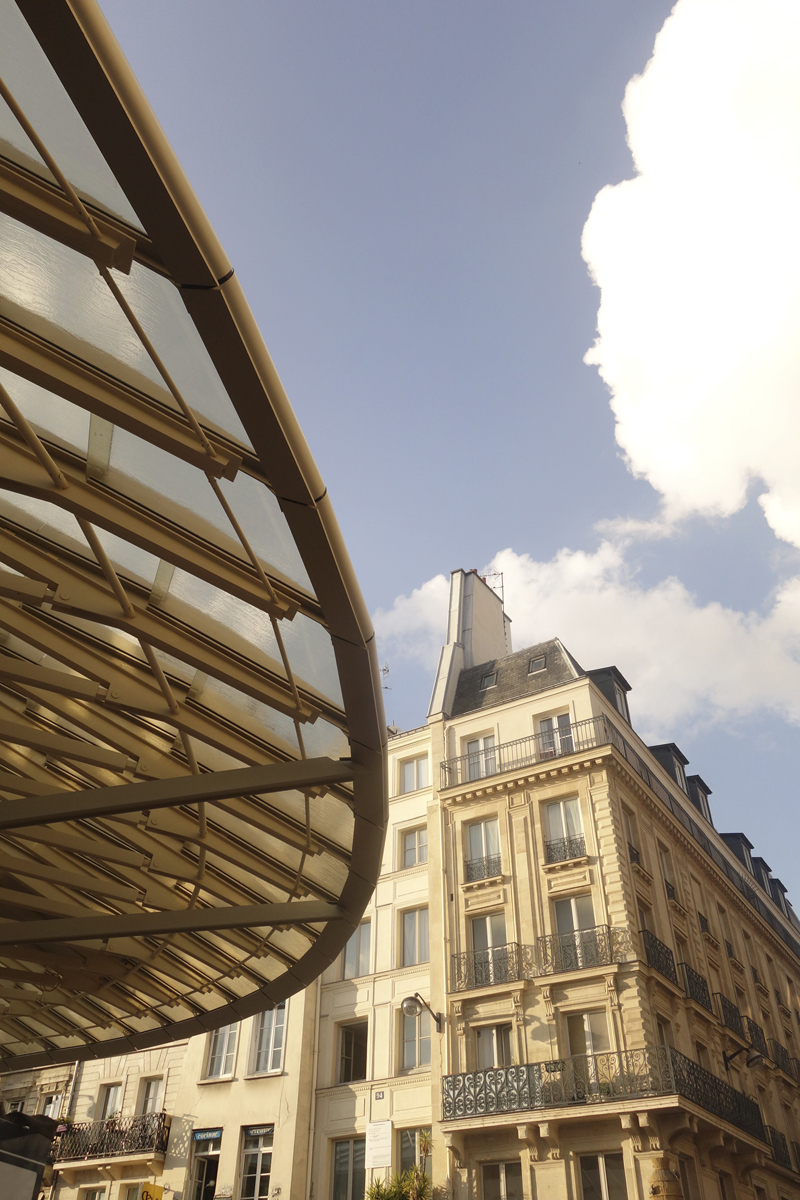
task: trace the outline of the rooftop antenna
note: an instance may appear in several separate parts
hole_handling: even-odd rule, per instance
[[[485,583],[498,594],[504,608],[504,579],[503,572],[496,571],[488,573],[482,577]]]
[[[384,679],[390,673],[390,669],[386,661],[380,669],[380,674]],[[389,685],[383,684],[383,690],[392,690]]]

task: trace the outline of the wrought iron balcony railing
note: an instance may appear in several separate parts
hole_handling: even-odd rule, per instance
[[[631,937],[628,930],[601,925],[596,927],[564,934],[540,937],[537,942],[537,969],[540,976],[586,968],[598,967],[624,961],[633,951]]]
[[[765,1129],[769,1143],[771,1147],[773,1159],[780,1165],[788,1169],[792,1170],[792,1164],[790,1156],[786,1137],[783,1133],[771,1126],[765,1125]]]
[[[797,1082],[800,1083],[800,1061],[796,1057],[792,1057],[791,1060],[792,1069],[792,1073]],[[798,1169],[800,1172],[800,1165]]]
[[[661,1046],[618,1052],[578,1056],[546,1062],[497,1068],[443,1077],[443,1119],[448,1120],[592,1103],[611,1103],[632,1098],[678,1094],[760,1141],[768,1142],[758,1104],[670,1046]]]
[[[501,855],[494,855],[465,861],[465,882],[473,882],[493,878],[501,875]]]
[[[651,931],[644,929],[640,931],[642,937],[646,960],[650,966],[676,985],[678,981],[673,953],[671,949],[657,938]]]
[[[674,901],[676,900],[676,890],[674,886],[670,881],[665,878],[664,882],[665,884],[665,888],[668,899]]]
[[[794,1077],[794,1073],[792,1067],[791,1057],[787,1049],[780,1043],[774,1039],[769,1039],[769,1056],[776,1065],[788,1075]]]
[[[514,943],[510,943],[500,946],[452,955],[452,991],[460,991],[535,978],[535,947]]]
[[[620,736],[604,715],[572,724],[565,729],[547,731],[441,762],[441,789],[496,775],[606,744],[620,742]]]
[[[720,1019],[722,1024],[743,1039],[746,1039],[746,1032],[742,1016],[737,1006],[732,1003],[728,998],[721,993],[715,993],[717,999]]]
[[[744,1020],[746,1036],[751,1045],[766,1057],[769,1057],[769,1052],[765,1035],[763,1028],[755,1022],[749,1016],[744,1015]]]
[[[115,1117],[104,1121],[76,1123],[54,1138],[51,1149],[51,1161],[111,1158],[145,1152],[162,1153],[166,1151],[169,1134],[170,1117],[165,1112],[145,1114],[133,1117]]]
[[[640,851],[630,841],[628,844],[629,860],[631,863],[639,865],[641,864],[641,858]]]
[[[707,917],[702,912],[698,911],[698,921],[700,929],[702,933],[710,933],[710,926]]]
[[[794,1155],[795,1165],[795,1170],[800,1174],[800,1144],[796,1141],[792,1141],[792,1150]]]
[[[695,1001],[713,1014],[713,1008],[709,988],[706,979],[684,961],[678,964],[682,971],[687,996]]]
[[[584,835],[580,835],[551,840],[545,843],[545,857],[547,863],[563,862],[571,859],[584,857],[586,853]]]
[[[726,951],[728,958],[735,958],[734,948],[729,940],[725,940]]]

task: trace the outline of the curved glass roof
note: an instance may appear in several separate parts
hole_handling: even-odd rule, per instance
[[[372,630],[322,482],[234,275],[94,0],[0,0],[0,592],[0,1065],[3,1069],[119,1053],[202,1032],[271,1006],[311,982],[341,949],[363,912],[377,878],[386,820],[384,777],[385,726]]]

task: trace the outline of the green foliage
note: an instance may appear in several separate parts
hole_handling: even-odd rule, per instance
[[[393,1175],[388,1181],[376,1177],[369,1185],[366,1192],[366,1200],[431,1200],[431,1180],[422,1167],[416,1166],[400,1174]]]

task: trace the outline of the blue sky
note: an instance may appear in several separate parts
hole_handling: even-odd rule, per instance
[[[800,746],[800,503],[793,495],[797,304],[790,282],[800,259],[788,222],[797,201],[795,86],[798,28],[787,0],[680,0],[644,78],[621,111],[628,81],[645,70],[673,5],[655,0],[388,3],[246,0],[102,0],[104,10],[236,268],[332,495],[388,664],[387,717],[406,727],[423,722],[444,618],[445,579],[453,567],[501,568],[517,647],[558,634],[587,668],[615,661],[631,683],[633,722],[650,741],[676,740],[711,787],[718,828],[742,828],[800,901],[800,871],[786,841],[796,835],[794,765]],[[601,296],[601,345],[591,366],[583,358],[596,339]]]

